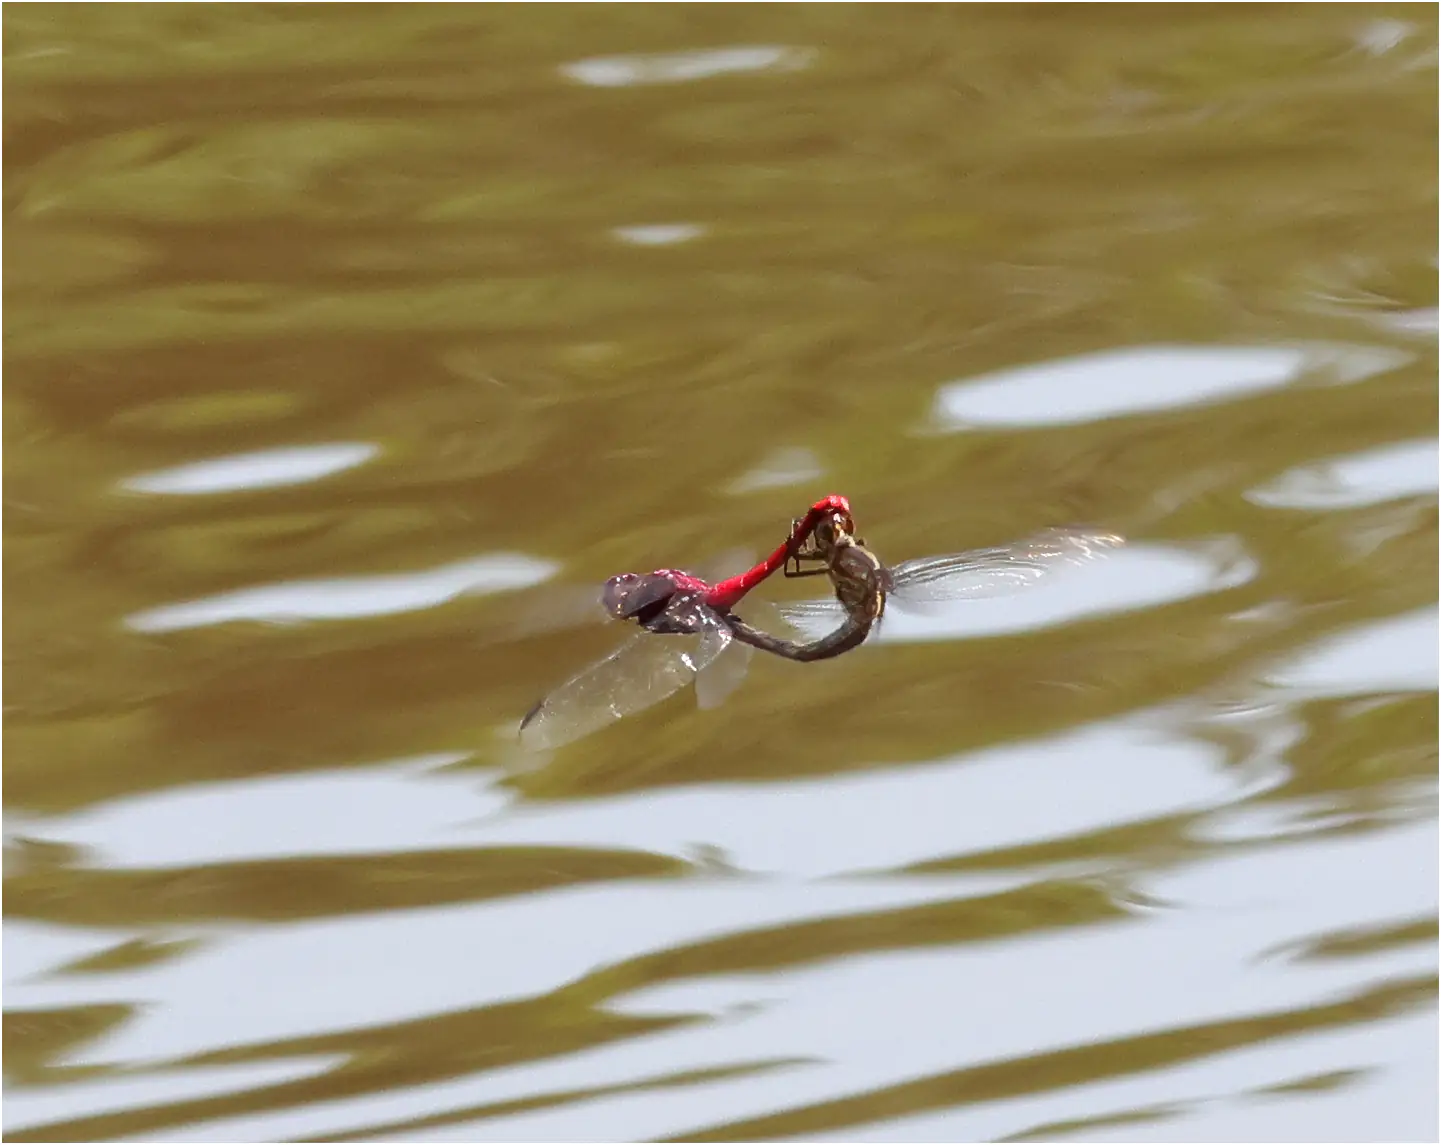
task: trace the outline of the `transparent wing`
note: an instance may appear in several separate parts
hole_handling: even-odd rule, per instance
[[[845,611],[835,598],[795,601],[779,605],[766,605],[761,616],[754,615],[759,609],[754,598],[748,598],[743,607],[753,624],[783,639],[796,639],[800,637],[811,640],[819,639],[829,634],[847,620]]]
[[[611,654],[549,693],[522,721],[520,732],[521,743],[532,751],[557,747],[584,737],[617,720],[652,706],[689,684],[726,649],[732,639],[729,630],[711,614],[694,633],[661,635],[642,631]]]
[[[1125,543],[1117,534],[1086,530],[1053,528],[1012,544],[949,555],[904,561],[890,570],[893,584],[891,598],[909,611],[924,611],[926,606],[959,600],[978,599],[1006,595],[1029,588],[1059,569],[1088,562]]]
[[[1004,596],[1029,588],[1059,569],[1089,561],[1125,543],[1117,534],[1081,529],[1053,528],[1012,544],[902,562],[888,570],[893,584],[888,598],[905,611],[924,613],[947,602]],[[788,603],[782,610],[786,618],[810,633],[838,623],[844,612],[835,598]]]
[[[733,639],[727,629],[726,638],[730,646],[699,673],[696,679],[696,694],[698,706],[705,711],[720,707],[746,678],[753,648]]]
[[[755,651],[753,647],[733,638],[729,649],[699,676],[697,682],[697,699],[700,708],[709,709],[720,706],[743,682]],[[777,607],[752,594],[746,598],[745,606],[746,615],[753,623],[782,638],[794,638],[804,634],[802,630],[790,624]]]
[[[832,626],[840,621],[844,614],[844,609],[835,598],[790,602],[778,606],[778,610],[784,619],[806,634],[812,634],[818,626]]]

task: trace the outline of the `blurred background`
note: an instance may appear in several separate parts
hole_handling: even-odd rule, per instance
[[[1434,5],[477,6],[9,5],[5,28],[5,1129],[7,1140],[1422,1140],[1437,1128],[1437,17]],[[865,537],[888,560],[1004,542],[1074,522],[1124,533],[1128,546],[1030,593],[893,625],[855,654],[808,666],[759,656],[727,705],[701,712],[689,692],[554,753],[521,754],[516,722],[537,698],[620,641],[582,607],[608,575],[769,549],[811,500],[847,493]]]

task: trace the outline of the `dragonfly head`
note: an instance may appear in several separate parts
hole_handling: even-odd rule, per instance
[[[806,544],[797,554],[804,558],[828,560],[838,543],[842,543],[844,538],[851,538],[854,531],[854,524],[850,511],[837,509],[824,514],[814,527]]]
[[[833,549],[841,536],[849,534],[853,525],[849,514],[837,511],[827,514],[818,523],[813,533],[816,546],[823,552],[828,552]]]

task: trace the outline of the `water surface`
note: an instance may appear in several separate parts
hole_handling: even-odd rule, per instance
[[[5,1130],[9,1140],[1296,1140],[1436,1139],[1437,24],[1434,6],[247,6],[6,9]],[[1078,522],[1127,535],[1127,548],[1029,593],[894,622],[854,655],[810,666],[759,657],[728,704],[702,712],[687,694],[553,754],[523,755],[514,728],[534,699],[618,641],[586,608],[605,576],[772,547],[793,515],[830,490],[850,495],[867,541],[891,561],[1002,542]]]

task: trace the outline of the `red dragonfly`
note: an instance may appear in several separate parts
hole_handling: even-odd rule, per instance
[[[729,664],[715,664],[731,644],[734,633],[727,619],[730,609],[759,584],[798,556],[819,522],[847,532],[853,528],[848,498],[832,494],[815,502],[805,516],[793,522],[791,534],[769,556],[744,573],[712,583],[678,569],[660,569],[648,574],[622,573],[607,581],[600,596],[603,608],[612,618],[636,621],[644,630],[611,654],[549,693],[521,720],[521,742],[534,750],[556,747],[589,734],[611,722],[651,707],[693,681],[696,685],[698,705],[703,708],[717,707],[743,679],[748,655],[728,658]],[[688,637],[684,640],[654,640],[653,634]]]
[[[694,681],[699,707],[719,705],[742,680],[748,657],[721,657],[734,639],[793,660],[827,659],[859,645],[882,614],[888,594],[914,609],[939,602],[998,595],[1024,589],[1058,566],[1085,561],[1123,542],[1117,535],[1081,530],[1053,529],[1012,545],[909,561],[888,569],[855,537],[847,499],[833,496],[817,502],[772,555],[746,573],[714,584],[677,570],[616,576],[606,583],[601,600],[612,617],[636,620],[646,631],[541,700],[521,722],[521,740],[531,748],[555,747],[588,734],[613,721],[651,706]],[[729,611],[746,593],[780,568],[790,577],[829,573],[838,600],[799,606],[807,614],[828,611],[843,623],[819,640],[800,645],[754,628]],[[689,637],[684,641],[651,639],[649,633]],[[825,567],[805,569],[802,564],[819,562]]]

